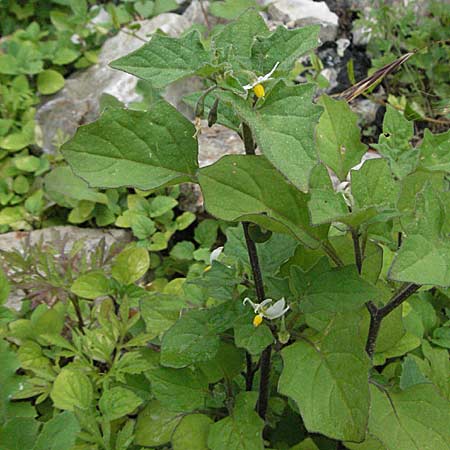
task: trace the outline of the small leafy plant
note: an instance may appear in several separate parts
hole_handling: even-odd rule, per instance
[[[129,187],[147,192],[188,181],[200,184],[207,211],[220,220],[237,224],[226,229],[226,245],[211,254],[210,267],[196,266],[184,276],[135,288],[134,283],[151,267],[145,248],[128,248],[118,256],[109,276],[97,271],[80,276],[71,287],[71,293],[90,307],[84,326],[63,331],[63,321],[43,335],[33,335],[33,323],[50,310],[35,310],[25,326],[10,323],[3,333],[18,350],[19,363],[10,347],[4,346],[8,375],[18,386],[13,398],[24,398],[15,370],[21,365],[28,379],[25,398],[34,398],[41,417],[36,422],[29,404],[20,416],[16,402],[7,400],[2,435],[26,425],[41,439],[57,421],[70,420],[74,424],[70,444],[60,448],[171,448],[175,450],[308,449],[449,449],[449,346],[450,226],[448,210],[449,132],[437,135],[427,131],[421,145],[413,147],[414,127],[399,111],[388,107],[376,149],[380,157],[368,160],[354,171],[368,149],[361,141],[356,117],[345,102],[323,96],[313,103],[315,85],[290,83],[289,74],[299,56],[317,46],[319,28],[314,26],[291,30],[281,27],[270,33],[259,13],[251,10],[213,33],[206,48],[196,30],[178,39],[157,35],[138,50],[112,63],[113,67],[137,75],[159,89],[190,75],[204,77],[206,88],[196,99],[196,113],[236,131],[244,142],[246,155],[227,155],[211,166],[198,168],[196,139],[201,130],[163,100],[153,103],[146,112],[109,107],[96,122],[81,127],[61,151],[72,168],[90,187],[107,189]]]

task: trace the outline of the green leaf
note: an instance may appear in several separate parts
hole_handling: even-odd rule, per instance
[[[14,158],[14,166],[20,170],[22,171],[29,172],[33,172],[37,171],[40,167],[41,163],[41,161],[38,157],[30,155],[27,156],[17,157]]]
[[[188,260],[193,259],[193,253],[195,249],[195,247],[193,243],[189,241],[182,241],[175,244],[175,245],[170,252],[170,256],[175,259],[182,260]]]
[[[35,143],[35,124],[34,120],[30,120],[30,121],[23,125],[20,132],[12,133],[4,137],[0,138],[0,147],[6,150],[15,151],[20,150],[34,143]]]
[[[193,213],[189,211],[185,211],[180,215],[176,217],[175,221],[177,225],[177,230],[184,230],[190,226],[196,219],[196,215]]]
[[[387,449],[404,450],[409,450],[413,449],[420,450],[450,449],[450,430],[448,426],[450,422],[450,412],[447,401],[440,397],[432,386],[428,384],[419,384],[402,391],[387,388],[381,389],[374,386],[370,386],[371,396],[371,409],[369,423],[369,434],[379,440]]]
[[[309,179],[311,170],[318,163],[314,141],[314,130],[321,112],[321,108],[311,102],[315,86],[307,84],[287,86],[280,80],[267,94],[265,101],[260,105],[253,109],[249,103],[241,97],[230,92],[222,92],[218,95],[220,99],[233,107],[242,120],[248,124],[258,146],[267,158],[290,182],[303,191],[308,191]]]
[[[450,372],[450,361],[448,357],[448,350],[439,348],[432,347],[427,341],[424,341],[422,345],[422,351],[428,364],[421,364],[421,370],[428,379],[433,382],[443,397],[450,400],[450,380],[448,375]]]
[[[450,144],[450,130],[444,133],[438,134],[432,134],[429,129],[425,129],[424,137],[419,149],[420,154],[419,161],[419,167],[426,170],[433,171],[441,171],[450,172],[450,152],[448,151]]]
[[[180,38],[173,38],[164,36],[159,34],[155,34],[150,41],[137,50],[125,56],[114,61],[110,65],[111,67],[131,74],[150,82],[156,88],[161,88],[185,77],[194,75],[209,62],[209,55],[204,49],[197,31],[194,31]]]
[[[71,287],[71,292],[80,297],[93,300],[99,297],[108,295],[111,291],[110,283],[108,279],[103,272],[99,271],[95,271],[82,275],[75,280]]]
[[[371,159],[365,161],[360,169],[351,172],[351,190],[357,208],[362,209],[372,206],[377,207],[379,211],[388,208],[394,208],[398,200],[399,192],[400,188],[399,183],[394,180],[391,174],[387,161],[383,159]]]
[[[251,54],[251,49],[256,35],[263,35],[268,34],[268,29],[261,15],[254,9],[250,9],[240,16],[238,19],[227,24],[217,35],[213,36],[214,45],[217,49],[221,49],[224,54],[224,58],[227,62],[236,63],[237,69],[243,67],[251,68],[251,64],[250,60]],[[231,117],[234,117],[234,113],[231,109]]]
[[[66,411],[54,417],[44,424],[33,450],[66,450],[70,448],[74,445],[77,435],[80,430],[80,426],[74,414],[70,411]]]
[[[48,95],[53,94],[63,88],[65,83],[64,77],[58,72],[54,70],[48,69],[40,73],[37,78],[37,87],[39,92],[44,95]]]
[[[235,406],[231,415],[213,424],[210,428],[208,440],[208,447],[212,450],[263,450],[264,448],[262,433],[264,425],[263,421],[254,410],[257,392],[241,392],[236,396]]]
[[[80,127],[74,137],[62,147],[62,152],[76,174],[82,177],[93,187],[112,187],[131,186],[144,190],[154,189],[166,184],[192,180],[197,170],[197,142],[193,137],[195,130],[192,124],[165,101],[155,102],[146,112],[116,109],[106,110],[96,122]]]
[[[1,450],[17,450],[32,449],[37,437],[39,426],[40,425],[38,421],[32,418],[24,417],[15,417],[0,426],[0,434]]]
[[[99,401],[99,406],[102,413],[110,422],[130,414],[143,403],[143,400],[130,390],[117,386],[110,389],[106,389],[103,393]]]
[[[439,193],[429,183],[422,192],[417,195],[415,220],[410,229],[407,237],[401,246],[393,262],[388,275],[390,279],[419,284],[431,284],[441,286],[450,286],[450,244],[444,228],[446,213],[446,207]]]
[[[415,360],[412,356],[408,355],[404,360],[402,364],[402,371],[400,379],[399,387],[403,390],[407,389],[412,386],[419,384],[431,382],[422,374]]]
[[[2,269],[0,267],[0,305],[4,304],[7,300],[9,295],[10,290],[10,286],[9,285],[8,280]]]
[[[214,324],[209,321],[210,315],[208,310],[192,310],[182,315],[180,319],[171,327],[163,337],[161,349],[161,364],[168,367],[179,368],[185,367],[191,364],[208,360],[213,358],[216,354],[218,350],[220,342],[218,331],[214,328]]]
[[[182,417],[181,415],[166,409],[156,400],[152,400],[138,415],[135,431],[135,436],[134,443],[139,446],[151,447],[156,446],[160,446],[169,442],[171,438],[172,434]]]
[[[63,368],[55,380],[53,386],[50,396],[53,401],[55,407],[65,410],[72,411],[76,409],[86,410],[90,407],[93,399],[93,388],[90,379],[82,371],[69,368]]]
[[[266,242],[256,244],[261,271],[266,275],[275,275],[283,264],[293,255],[297,246],[295,240],[289,236],[275,233]],[[224,249],[226,255],[235,257],[241,262],[249,266],[250,264],[242,226],[228,228],[226,232],[227,240]]]
[[[368,384],[369,360],[365,352],[365,343],[360,334],[357,315],[336,315],[320,336],[312,341],[298,341],[282,350],[284,368],[279,381],[279,392],[292,398],[298,406],[307,430],[313,433],[318,432],[334,439],[360,441],[364,439],[369,413],[369,393]]]
[[[152,218],[161,216],[172,210],[179,203],[174,198],[167,196],[159,195],[154,198],[151,202],[149,206],[149,213]]]
[[[289,30],[283,26],[278,26],[276,30],[268,36],[257,36],[254,44],[252,48],[252,62],[253,68],[262,74],[266,74],[272,70],[276,63],[280,63],[277,70],[290,71],[297,60],[301,56],[317,47],[319,43],[319,39],[320,25],[311,25]]]
[[[263,324],[257,327],[254,326],[252,322],[252,316],[248,316],[246,321],[243,321],[237,324],[234,328],[234,333],[235,343],[237,347],[246,349],[251,355],[260,355],[265,348],[274,342],[274,338],[268,326]]]
[[[245,356],[243,351],[235,347],[234,345],[222,342],[214,359],[201,363],[197,365],[208,378],[208,383],[216,383],[224,378],[231,380],[242,372],[244,366]]]
[[[86,182],[74,174],[69,166],[62,166],[56,168],[44,177],[44,185],[46,193],[50,198],[61,206],[70,207],[76,206],[78,201],[84,200],[97,203],[106,204],[108,203],[108,199],[106,195],[90,188]]]
[[[299,300],[301,310],[306,313],[314,313],[322,311],[331,312],[342,312],[358,310],[369,300],[374,300],[379,294],[376,288],[359,275],[355,265],[331,268],[326,260],[322,259],[312,270],[306,273],[296,266],[291,266],[290,286],[292,291]]]
[[[154,222],[149,218],[144,215],[140,214],[132,214],[131,227],[134,235],[139,239],[145,239],[154,234],[156,230],[156,226]]]
[[[145,275],[145,274],[149,268],[150,262],[148,251],[143,248],[135,248],[131,247],[124,250],[115,258],[111,272],[113,277],[118,281],[124,284],[129,285],[135,282]]]
[[[172,436],[172,444],[173,450],[185,450],[189,448],[191,450],[209,450],[207,443],[210,427],[214,423],[212,419],[203,414],[189,414],[191,415],[184,416],[176,428]]]
[[[254,222],[267,229],[292,235],[309,247],[316,248],[320,245],[319,240],[326,237],[328,227],[311,227],[306,204],[308,197],[286,181],[282,175],[262,156],[251,156],[229,155],[222,158],[213,165],[200,169],[199,174],[199,181],[204,196],[206,209],[215,216],[221,219],[229,221],[241,221],[246,220]]]
[[[176,369],[168,368],[158,368],[147,373],[147,377],[151,380],[152,393],[162,406],[167,408],[172,411],[186,412],[198,409],[204,409],[208,390],[208,382],[205,376],[201,372],[192,370],[191,368]]]
[[[401,112],[388,105],[383,123],[383,132],[379,138],[379,143],[372,146],[388,160],[392,172],[396,177],[400,179],[413,172],[417,165],[418,161],[418,150],[412,147],[410,142],[414,134],[414,127],[413,122],[408,121]]]
[[[230,20],[234,19],[238,17],[247,9],[253,7],[259,7],[255,0],[226,0],[224,1],[218,1],[211,4],[209,11],[214,16]]]
[[[140,302],[140,308],[142,317],[146,325],[147,332],[156,337],[167,331],[176,322],[179,317],[179,313],[182,308],[186,306],[186,301],[182,298],[170,295],[158,294],[142,298]]]
[[[324,110],[316,130],[317,148],[318,153],[321,160],[325,165],[331,168],[341,181],[345,180],[347,175],[351,168],[357,165],[366,151],[367,146],[361,143],[360,136],[360,130],[357,121],[357,115],[352,112],[346,101],[342,100],[335,100],[325,95],[320,98],[319,102],[324,108]]]

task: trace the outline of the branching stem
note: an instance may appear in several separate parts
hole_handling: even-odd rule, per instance
[[[406,283],[383,307],[379,308],[371,301],[366,304],[368,310],[370,314],[370,320],[369,331],[366,344],[366,351],[370,358],[372,358],[375,351],[375,347],[382,320],[396,308],[400,305],[419,289],[421,286],[413,283]]]

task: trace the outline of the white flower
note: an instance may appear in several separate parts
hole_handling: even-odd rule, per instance
[[[210,255],[210,265],[212,265],[213,261],[217,260],[223,251],[224,246],[220,246],[213,250]]]
[[[273,320],[282,316],[290,309],[289,305],[286,306],[286,302],[284,296],[274,304],[268,307],[273,301],[272,299],[266,299],[260,303],[255,303],[250,300],[252,299],[246,298],[244,299],[243,304],[249,303],[253,309],[256,315],[253,321],[254,326],[259,326],[264,318],[271,320]]]
[[[277,62],[270,72],[263,76],[257,77],[257,78],[254,82],[254,83],[243,86],[243,88],[247,91],[254,88],[255,86],[271,79],[271,75],[274,73],[277,68],[279,64],[279,62]]]
[[[223,246],[220,246],[213,250],[210,255],[210,261],[209,259],[210,264],[204,269],[204,272],[211,270],[213,262],[218,259],[223,251]]]

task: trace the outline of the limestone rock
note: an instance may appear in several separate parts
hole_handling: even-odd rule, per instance
[[[334,41],[337,35],[338,27],[338,17],[335,13],[331,12],[327,5],[324,1],[318,2],[311,0],[276,0],[270,4],[268,10],[271,20],[280,21],[289,26],[298,27],[313,24],[321,24],[320,38],[322,42],[330,41]]]

